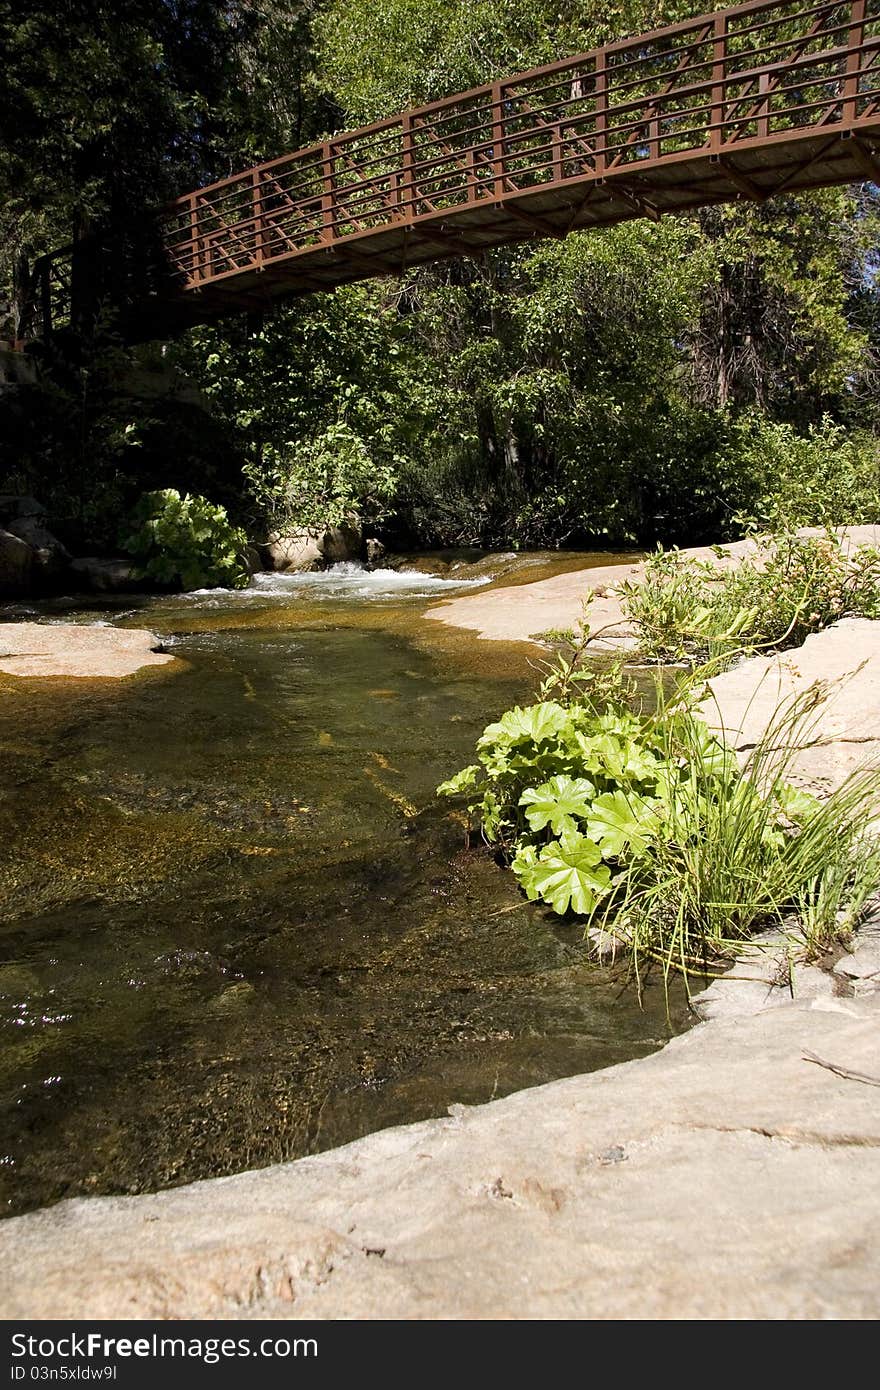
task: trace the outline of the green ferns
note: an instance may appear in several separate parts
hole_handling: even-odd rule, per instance
[[[820,695],[817,691],[784,708],[742,767],[721,734],[711,729],[695,703],[706,692],[702,681],[690,678],[670,697],[657,682],[657,706],[653,713],[633,713],[624,681],[603,678],[553,699],[509,711],[486,729],[477,744],[478,761],[438,788],[440,795],[466,797],[469,812],[488,842],[499,848],[529,900],[543,902],[559,914],[574,913],[616,934],[633,952],[687,970],[732,947],[757,928],[795,909],[809,925],[810,950],[853,926],[868,896],[880,885],[880,851],[869,830],[880,791],[880,773],[857,774],[824,802],[790,785],[791,752],[809,732]]]

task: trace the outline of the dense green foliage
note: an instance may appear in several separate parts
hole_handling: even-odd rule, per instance
[[[744,651],[777,649],[801,645],[807,636],[845,617],[880,618],[880,551],[870,546],[849,547],[833,530],[819,535],[782,534],[757,538],[754,553],[735,564],[696,560],[674,551],[658,551],[646,561],[643,579],[622,585],[623,609],[635,625],[642,654],[663,661],[696,660],[729,656]]]
[[[529,899],[607,929],[632,952],[687,971],[735,945],[757,927],[793,909],[801,913],[807,949],[814,950],[851,929],[880,880],[880,848],[870,832],[871,800],[880,790],[880,773],[856,775],[823,803],[792,787],[787,776],[793,754],[778,751],[796,745],[815,715],[815,695],[784,707],[743,766],[696,705],[705,692],[699,676],[667,695],[658,679],[654,711],[633,711],[631,690],[621,678],[598,678],[565,662],[544,682],[539,703],[511,710],[486,728],[477,745],[478,761],[438,788],[441,795],[461,797],[489,843],[498,846]]]
[[[143,578],[187,590],[210,587],[240,588],[246,586],[250,576],[246,558],[247,541],[244,532],[230,524],[224,509],[199,496],[181,495],[172,488],[143,495],[134,513],[131,532],[123,539],[124,548],[132,555]]]
[[[138,0],[124,9],[74,0],[60,8],[0,2],[0,40],[7,58],[0,108],[1,279],[10,303],[11,333],[34,257],[75,236],[74,289],[81,329],[92,331],[97,293],[112,371],[86,341],[63,365],[45,363],[42,388],[18,398],[0,462],[0,487],[27,485],[100,540],[123,497],[140,487],[195,487],[224,503],[258,536],[274,526],[312,524],[358,509],[393,543],[521,546],[675,544],[737,536],[745,514],[775,523],[874,520],[878,514],[878,197],[870,184],[604,229],[491,253],[280,305],[260,325],[233,318],[169,346],[165,362],[202,388],[217,444],[200,451],[195,428],[131,388],[143,352],[122,363],[112,340],[113,317],[137,289],[129,267],[151,275],[149,210],[169,194],[320,136],[506,73],[692,13],[694,6],[637,0],[477,0],[369,0],[237,0],[220,8],[200,0]],[[117,254],[93,254],[109,236]]]

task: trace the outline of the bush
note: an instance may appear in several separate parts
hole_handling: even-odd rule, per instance
[[[803,436],[789,424],[772,421],[755,410],[742,417],[734,427],[725,472],[741,474],[743,505],[767,528],[795,528],[799,526],[826,526],[880,522],[880,440],[866,432],[851,433],[826,415]]]
[[[614,933],[638,958],[661,959],[665,968],[700,969],[711,956],[729,952],[756,928],[781,919],[787,909],[796,909],[806,923],[809,949],[817,950],[855,924],[869,895],[880,886],[880,848],[870,828],[880,790],[880,772],[855,775],[823,803],[791,786],[788,774],[794,748],[814,717],[815,691],[783,708],[742,768],[721,734],[711,729],[695,704],[705,691],[699,676],[667,696],[658,677],[656,710],[635,714],[625,682],[581,673],[573,681],[571,663],[563,662],[542,689],[539,703],[511,710],[485,730],[477,745],[478,761],[438,788],[440,795],[464,797],[487,842],[498,846],[530,900],[544,902],[559,914],[573,913]]]
[[[132,518],[135,529],[123,540],[124,548],[137,560],[140,577],[188,590],[211,587],[244,588],[250,580],[246,557],[247,540],[243,531],[232,526],[224,509],[197,495],[181,495],[174,489],[165,489],[142,495]]]
[[[820,536],[783,535],[757,538],[755,555],[727,568],[672,552],[658,551],[646,560],[643,581],[621,585],[624,611],[635,624],[642,653],[655,660],[700,660],[760,649],[780,649],[801,645],[807,636],[846,616],[880,617],[880,552],[871,547],[859,547],[849,554],[838,536],[830,531]]]

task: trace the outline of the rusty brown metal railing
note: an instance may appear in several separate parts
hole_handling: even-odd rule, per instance
[[[170,273],[166,288],[143,312],[143,333],[206,320],[237,308],[260,308],[272,300],[383,273],[396,273],[426,260],[477,253],[490,246],[715,203],[868,179],[880,184],[880,0],[810,3],[803,0],[752,0],[445,98],[266,163],[182,196],[163,214],[162,227]]]

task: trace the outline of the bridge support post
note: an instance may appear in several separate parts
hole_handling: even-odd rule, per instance
[[[715,15],[713,38],[713,57],[709,146],[716,155],[722,146],[725,108],[726,46],[727,34],[726,15],[722,12]]]
[[[322,146],[322,188],[321,207],[322,229],[321,236],[322,240],[329,243],[334,239],[335,233],[333,172],[333,145],[328,141]]]
[[[852,10],[848,44],[849,51],[847,55],[842,116],[844,122],[851,122],[856,120],[858,113],[857,107],[858,103],[859,81],[862,64],[862,46],[864,40],[867,0],[852,0]]]
[[[603,47],[596,52],[594,71],[595,93],[594,118],[594,147],[595,151],[594,164],[596,175],[603,175],[608,164],[607,131],[608,109],[607,72],[607,50]]]
[[[503,97],[501,84],[497,82],[492,85],[491,101],[492,105],[492,137],[494,196],[496,200],[501,201],[505,193],[505,161],[503,109],[502,105]]]

